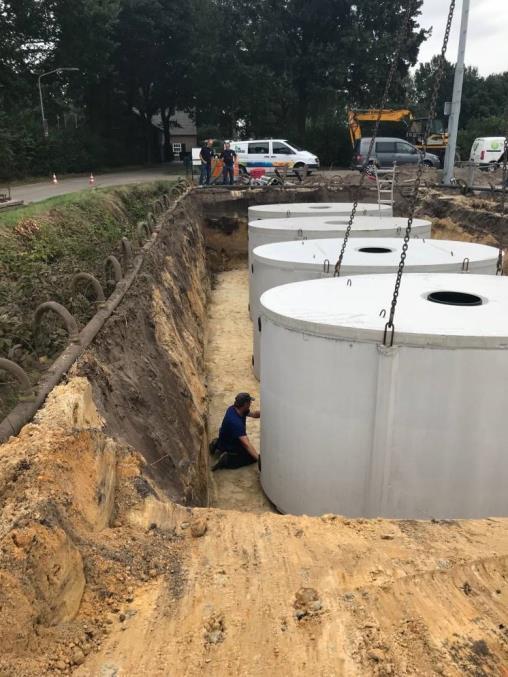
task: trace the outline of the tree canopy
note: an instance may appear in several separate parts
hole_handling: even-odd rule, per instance
[[[347,162],[351,151],[347,139],[346,108],[378,106],[407,6],[407,0],[0,0],[0,175],[5,178],[44,173],[78,171],[160,160],[157,143],[159,133],[152,123],[153,116],[160,116],[165,138],[164,160],[172,160],[170,119],[176,110],[186,110],[194,117],[202,134],[224,137],[280,136],[310,148],[326,162]],[[489,119],[489,128],[502,132],[504,110],[508,103],[508,73],[481,78],[473,67],[466,70],[461,143],[468,144],[471,135],[482,130],[481,120]],[[421,65],[411,74],[426,34],[418,24],[422,0],[413,0],[414,12],[399,60],[389,102],[393,106],[413,105],[425,113],[436,62]],[[41,79],[50,137],[43,136],[37,84],[39,75],[57,68],[79,68],[79,72],[56,73]],[[440,108],[451,96],[454,66],[448,62],[440,94]]]

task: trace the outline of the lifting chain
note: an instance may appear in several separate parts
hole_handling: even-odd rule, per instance
[[[361,170],[361,175],[360,182],[357,188],[350,217],[346,229],[339,257],[334,270],[334,277],[340,276],[340,270],[352,227],[356,214],[362,189],[368,172],[369,160],[373,151],[379,129],[382,113],[386,106],[393,79],[396,73],[400,55],[404,42],[408,35],[410,22],[416,9],[414,0],[408,4],[408,5],[403,23],[397,39],[396,47],[385,86],[377,118],[375,124],[367,154]]]
[[[500,208],[501,217],[503,217],[505,213],[506,195],[508,176],[508,128],[505,133],[504,151],[503,158],[502,186]],[[499,250],[496,274],[499,275],[503,275],[503,263],[504,237],[503,226],[501,222],[500,228],[499,245]]]
[[[416,207],[418,200],[424,165],[424,157],[427,150],[427,145],[432,123],[435,117],[439,88],[443,77],[446,60],[446,53],[456,4],[456,0],[451,0],[444,38],[440,56],[439,65],[436,72],[434,81],[429,113],[424,132],[423,145],[418,166],[413,194],[410,199],[408,220],[394,289],[389,318],[384,328],[383,345],[393,345],[394,335],[394,319],[409,243]],[[388,335],[391,336],[387,344]]]

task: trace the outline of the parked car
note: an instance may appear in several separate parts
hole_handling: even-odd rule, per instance
[[[504,151],[505,137],[478,137],[473,143],[470,154],[470,160],[479,165],[482,170],[494,171],[503,160]]]
[[[231,141],[231,148],[237,152],[240,170],[248,170],[259,167],[268,168],[278,168],[289,167],[293,169],[302,168],[306,165],[309,170],[319,169],[319,158],[314,154],[300,148],[284,139],[265,139],[261,140]]]
[[[393,137],[380,137],[376,139],[374,148],[369,159],[369,163],[374,164],[379,167],[391,167],[395,161],[398,165],[417,164],[422,156],[422,152],[405,140]],[[352,168],[359,170],[362,168],[369,150],[371,138],[366,137],[356,141],[352,162]],[[423,164],[430,167],[440,168],[441,164],[438,156],[431,153],[425,153],[423,160]]]

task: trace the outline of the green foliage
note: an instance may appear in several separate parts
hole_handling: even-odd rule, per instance
[[[197,54],[198,71],[196,75],[198,86],[197,108],[199,120],[218,125],[224,137],[234,136],[236,121],[243,120],[242,132],[248,136],[280,136],[292,138],[302,144],[307,144],[307,134],[313,126],[322,126],[321,118],[332,119],[348,105],[372,104],[379,100],[407,4],[398,0],[384,0],[382,9],[373,0],[361,0],[353,4],[342,0],[289,0],[285,2],[269,2],[257,0],[247,3],[240,0],[202,0],[199,4],[199,32],[207,47]],[[419,46],[426,34],[416,27],[416,17],[422,2],[415,0],[415,16],[399,62],[395,88],[407,77],[409,66],[415,63]],[[210,25],[218,26],[218,31],[207,30]]]
[[[329,118],[323,118],[311,123],[307,129],[306,140],[306,145],[319,157],[322,167],[325,168],[332,166],[348,166],[351,160],[351,146],[348,129],[345,123],[344,116],[337,115]]]
[[[176,0],[27,0],[0,2],[0,179],[7,180],[28,175],[84,171],[160,160],[160,128],[165,132],[164,161],[172,160],[170,118],[175,110],[191,110],[204,136],[225,138],[267,136],[288,138],[320,155],[325,164],[350,161],[344,118],[348,107],[378,107],[407,6],[407,0]],[[422,0],[412,0],[414,11],[409,33],[405,38],[388,104],[397,107],[413,105],[421,115],[426,115],[437,61],[420,65],[413,78],[410,72],[426,34],[418,25]],[[475,68],[466,69],[461,127],[465,130],[471,121],[502,115],[508,104],[508,73],[481,78]],[[49,125],[49,140],[43,138],[37,82],[38,76],[59,67],[76,67],[80,72],[53,73],[42,79],[44,104]],[[447,62],[439,94],[438,116],[452,93],[453,65]]]
[[[70,292],[70,281],[73,274],[78,271],[91,272],[105,285],[103,262],[111,252],[121,259],[119,242],[124,235],[134,240],[135,224],[146,215],[147,205],[170,187],[170,183],[162,181],[140,186],[84,192],[55,198],[0,215],[0,355],[4,357],[13,345],[20,344],[25,348],[24,357],[31,362],[34,352],[52,354],[62,346],[51,333],[46,332],[46,341],[35,346],[31,323],[33,312],[38,304],[48,300],[56,300],[72,310],[83,324],[89,319],[93,311],[92,306]]]
[[[508,118],[500,116],[490,116],[488,117],[469,120],[467,126],[459,132],[458,141],[458,149],[462,160],[468,160],[474,140],[479,137],[492,136],[504,136],[508,135]]]

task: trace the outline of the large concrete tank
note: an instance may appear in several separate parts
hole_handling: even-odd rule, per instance
[[[395,340],[393,348],[382,347],[383,333],[394,287],[395,275],[363,276],[306,281],[273,288],[263,295],[261,395],[263,405],[261,437],[262,485],[268,497],[282,512],[313,515],[335,513],[349,516],[423,519],[436,518],[477,518],[508,515],[508,458],[503,424],[508,408],[508,391],[504,377],[508,372],[508,279],[504,277],[456,274],[412,274],[403,277],[395,320]]]
[[[248,220],[253,221],[259,219],[286,218],[316,216],[345,216],[349,217],[353,207],[353,203],[328,202],[320,203],[292,203],[270,204],[253,206],[248,208]],[[377,203],[359,203],[356,214],[359,216],[364,216],[369,215],[381,217],[393,215],[393,211],[391,206]]]
[[[249,286],[251,286],[252,268],[252,252],[256,247],[270,243],[299,240],[344,237],[350,214],[341,216],[329,217],[301,217],[257,220],[248,223],[248,250]],[[352,224],[351,237],[403,237],[409,219],[401,217],[357,216]],[[412,238],[431,238],[432,222],[422,219],[414,219],[412,227]],[[250,312],[251,320],[254,315]]]
[[[274,243],[258,247],[253,251],[249,292],[249,305],[253,322],[253,367],[256,378],[260,378],[260,339],[259,318],[261,314],[260,298],[263,293],[273,287],[294,282],[325,277],[332,277],[343,239],[321,239]],[[496,274],[498,250],[490,246],[458,241],[415,239],[410,245],[406,260],[406,272],[444,272],[448,273],[467,272],[479,274]],[[341,269],[341,276],[347,276],[372,273],[378,274],[395,272],[399,264],[403,242],[402,238],[355,238],[348,243]]]
[[[250,266],[252,251],[256,247],[270,243],[306,239],[318,239],[338,237],[344,237],[350,215],[345,216],[327,217],[305,217],[256,220],[248,223],[248,257]],[[391,217],[357,216],[352,224],[351,237],[403,237],[409,219],[401,217]],[[432,225],[430,221],[419,219],[414,219],[412,229],[412,238],[430,238]]]

